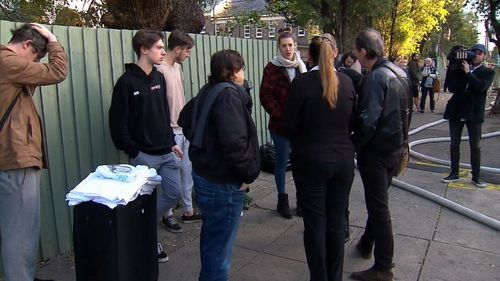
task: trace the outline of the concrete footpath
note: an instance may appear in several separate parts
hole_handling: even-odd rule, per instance
[[[415,281],[500,281],[500,232],[472,220],[411,193],[393,186],[390,189],[390,204],[395,239],[394,280]],[[259,179],[251,185],[251,195],[254,199],[251,209],[244,212],[241,222],[237,239],[233,249],[233,258],[230,281],[303,281],[310,280],[302,241],[303,229],[302,219],[295,216],[290,221],[279,217],[275,211],[277,196],[273,175],[262,172]],[[490,184],[485,189],[479,189],[470,184],[470,175],[466,170],[462,171],[462,179],[457,183],[445,184],[440,181],[449,171],[447,167],[425,163],[412,158],[410,168],[401,176],[401,180],[444,197],[500,221],[500,175],[484,173],[483,179]],[[158,225],[158,237],[170,256],[170,261],[159,265],[161,281],[196,281],[199,270],[199,234],[201,223],[181,224],[185,232],[173,235]],[[373,261],[362,260],[355,252],[355,245],[363,231],[367,214],[365,207],[362,183],[357,171],[350,196],[350,209],[351,239],[346,245],[344,268],[344,280],[349,280],[349,273],[370,267]],[[72,254],[66,254],[41,264],[38,277],[49,278],[59,281],[75,281],[75,272]],[[500,140],[496,138],[482,140],[482,165],[500,168]],[[413,114],[412,128],[441,119],[449,95],[441,93],[435,113]],[[415,151],[438,158],[449,159],[449,143],[436,143],[416,146]],[[411,140],[433,137],[449,137],[447,122],[413,135]],[[483,128],[483,133],[500,131],[500,116],[487,116]],[[295,189],[292,176],[288,172],[286,188],[289,194],[291,207],[295,210]],[[461,162],[469,162],[468,143],[463,141]]]

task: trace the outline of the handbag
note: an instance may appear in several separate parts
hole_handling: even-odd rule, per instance
[[[438,78],[435,78],[433,81],[432,88],[434,93],[439,93],[441,91],[441,87],[440,82]]]
[[[276,163],[276,152],[273,143],[269,142],[265,142],[267,143],[260,145],[260,167],[262,171],[269,173],[274,174],[275,167]],[[287,171],[291,170],[291,164],[290,159],[288,159],[285,170]]]

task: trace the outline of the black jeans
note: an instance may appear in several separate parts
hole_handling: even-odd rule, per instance
[[[316,163],[305,163],[301,161],[292,161],[292,171],[297,190],[298,200],[302,207],[303,220],[305,229],[304,234],[304,244],[310,275],[310,281],[337,281],[342,280],[344,249],[344,240],[345,210],[347,206],[350,189],[354,178],[354,168],[353,157],[336,163],[322,164]]]
[[[476,178],[480,176],[481,148],[480,149],[481,129],[482,123],[478,123],[466,122],[454,120],[449,120],[449,128],[451,141],[450,146],[451,174],[458,175],[459,173],[460,147],[461,137],[464,125],[466,126],[469,137],[470,150],[470,154],[472,173],[473,178]]]
[[[379,153],[366,150],[358,154],[358,165],[364,188],[365,196],[365,201],[368,213],[365,231],[360,240],[362,247],[366,249],[370,248],[374,244],[375,246],[374,251],[375,267],[381,270],[391,269],[393,265],[392,263],[394,251],[394,245],[391,218],[388,201],[388,189],[391,183],[394,170],[400,158],[401,151],[397,151],[389,153]]]
[[[420,109],[422,112],[425,108],[425,104],[427,95],[429,95],[430,109],[430,110],[434,111],[435,107],[434,95],[433,88],[423,87],[422,88],[422,95],[420,101]]]

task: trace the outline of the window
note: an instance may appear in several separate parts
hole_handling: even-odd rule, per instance
[[[303,27],[299,26],[298,25],[298,29],[297,33],[299,37],[301,37],[305,36],[305,31]]]
[[[221,34],[220,30],[221,28],[220,24],[216,23],[215,22],[214,28],[214,32],[215,36],[220,36]]]
[[[261,27],[256,27],[256,38],[262,38],[263,36],[263,28]]]
[[[268,37],[272,38],[275,37],[276,30],[275,27],[274,23],[271,21],[269,21],[268,26]]]
[[[250,32],[250,25],[244,25],[244,38],[249,38],[251,37]]]

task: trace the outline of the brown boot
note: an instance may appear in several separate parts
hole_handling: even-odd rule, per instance
[[[277,211],[281,216],[287,219],[291,219],[292,217],[291,210],[290,212],[289,204],[288,195],[284,193],[282,194],[278,194],[278,198]]]
[[[357,280],[366,281],[393,281],[393,274],[391,269],[383,270],[378,270],[373,268],[375,267],[370,267],[372,268],[363,271],[355,272],[351,273],[350,277],[353,279]]]

